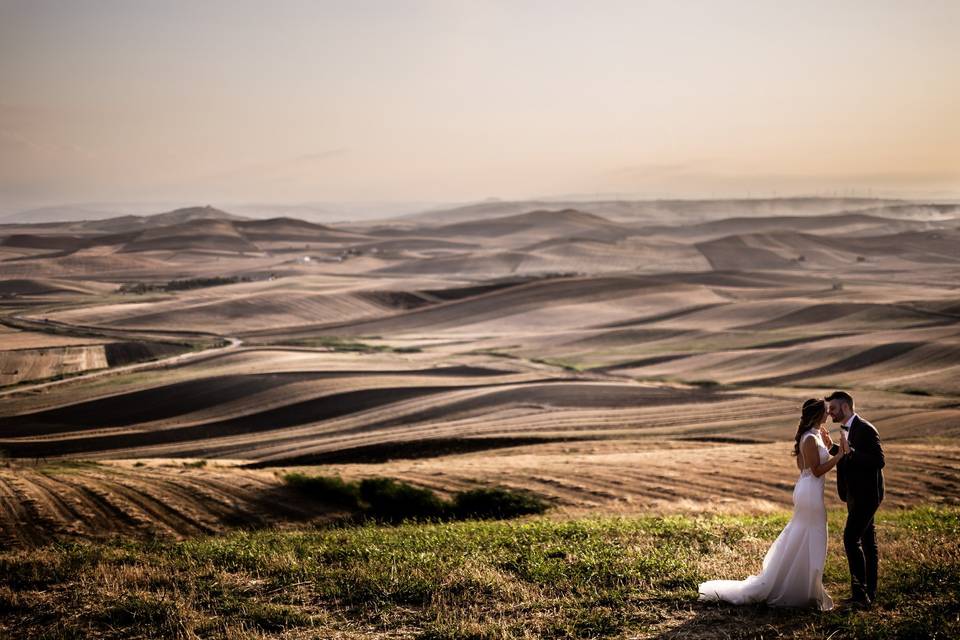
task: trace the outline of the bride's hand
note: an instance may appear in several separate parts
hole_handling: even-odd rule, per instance
[[[829,449],[833,446],[833,442],[828,429],[824,425],[820,425],[820,434],[825,446]]]

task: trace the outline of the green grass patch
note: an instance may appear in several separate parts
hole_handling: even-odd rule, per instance
[[[880,594],[875,609],[864,612],[840,609],[830,612],[697,602],[696,586],[704,579],[741,578],[759,571],[763,555],[787,521],[789,513],[754,516],[595,517],[561,521],[544,518],[415,523],[386,526],[377,523],[321,529],[244,531],[180,541],[124,541],[57,544],[30,550],[0,552],[0,637],[35,638],[212,638],[317,637],[453,639],[610,638],[776,638],[895,639],[956,637],[960,615],[960,509],[924,507],[901,511],[881,511],[876,519],[881,552]],[[848,594],[846,564],[839,538],[845,513],[831,512],[825,585],[835,601]],[[368,485],[392,496],[404,490],[379,484]]]
[[[309,338],[284,340],[277,343],[280,344],[294,346],[300,346],[312,348],[326,348],[334,351],[351,352],[368,352],[387,351],[386,347],[378,345],[373,345],[366,343],[337,336],[317,336]]]
[[[489,348],[482,348],[463,352],[463,355],[475,355],[495,357],[509,359],[523,359],[519,356],[505,351]],[[519,344],[515,346],[519,349]]]
[[[558,367],[568,371],[578,372],[583,370],[582,366],[573,362],[549,358],[530,358],[530,362],[548,365],[549,366]]]
[[[41,463],[37,469],[41,473],[53,475],[67,475],[84,472],[85,470],[105,468],[102,464],[96,461],[76,459],[60,459]]]
[[[420,347],[408,346],[395,347],[388,345],[374,345],[354,339],[337,336],[324,336],[297,339],[287,339],[278,341],[273,344],[314,348],[320,348],[343,352],[373,353],[380,352],[405,353],[415,353],[423,351]]]

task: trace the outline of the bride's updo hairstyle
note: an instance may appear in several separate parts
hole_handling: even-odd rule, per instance
[[[799,452],[800,439],[805,432],[811,428],[818,426],[826,410],[826,403],[821,399],[808,399],[803,403],[798,427],[795,438],[795,443],[792,455],[797,456]]]

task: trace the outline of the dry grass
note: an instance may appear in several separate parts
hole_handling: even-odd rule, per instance
[[[878,526],[882,557],[880,594],[877,607],[868,613],[843,610],[824,612],[697,603],[696,586],[700,581],[718,577],[742,578],[758,569],[764,551],[786,522],[786,513],[758,516],[599,518],[555,521],[539,518],[522,521],[367,526],[280,532],[271,530],[173,542],[57,545],[0,555],[0,629],[23,638],[292,638],[325,637],[380,638],[757,638],[761,637],[834,638],[948,638],[960,620],[960,510],[918,508],[880,513]],[[836,537],[842,522],[840,513],[830,513],[831,542],[824,582],[837,601],[847,592],[845,561]]]

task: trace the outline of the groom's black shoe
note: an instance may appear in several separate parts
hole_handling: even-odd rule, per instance
[[[867,609],[872,607],[873,601],[865,594],[859,594],[841,600],[840,605],[846,608],[857,609]]]

